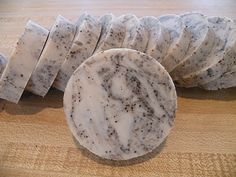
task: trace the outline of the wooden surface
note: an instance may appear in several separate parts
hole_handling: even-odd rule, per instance
[[[120,176],[164,176],[187,177],[196,176],[203,177],[236,176],[236,88],[214,92],[208,92],[197,89],[178,89],[178,110],[174,128],[167,140],[163,145],[159,153],[154,153],[142,159],[135,161],[119,163],[112,163],[98,159],[77,146],[66,124],[62,107],[63,93],[53,90],[43,99],[26,92],[18,105],[3,101],[0,102],[0,177],[10,177],[67,176]],[[107,12],[112,12],[116,15],[127,13],[134,13],[139,16],[146,15],[160,15],[166,13],[178,13],[195,10],[210,15],[218,15],[231,17],[236,19],[236,0],[194,0],[152,1],[148,0],[142,1],[135,1],[121,0],[114,2],[108,1],[84,0],[72,1],[68,0],[60,1],[16,1],[0,0],[0,51],[9,56],[14,44],[21,33],[27,20],[31,19],[47,27],[51,26],[56,16],[60,14],[72,20],[76,19],[85,10],[97,16],[101,15]]]

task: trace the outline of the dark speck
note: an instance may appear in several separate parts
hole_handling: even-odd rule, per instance
[[[213,75],[213,71],[210,67],[207,71],[208,74],[211,78]]]

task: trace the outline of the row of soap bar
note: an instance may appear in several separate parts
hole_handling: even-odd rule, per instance
[[[236,86],[236,21],[225,17],[208,17],[199,13],[187,13],[179,15],[170,14],[157,17],[147,16],[139,18],[132,14],[127,14],[117,17],[112,14],[106,14],[98,19],[87,13],[83,13],[75,23],[73,23],[59,15],[50,30],[48,30],[41,26],[31,21],[26,24],[25,30],[18,41],[14,50],[10,57],[7,65],[1,64],[1,68],[5,67],[0,80],[0,98],[17,103],[25,90],[44,97],[52,86],[60,90],[64,91],[69,78],[81,63],[94,54],[108,49],[117,48],[128,48],[137,50],[145,53],[154,58],[163,65],[177,85],[183,87],[193,87],[198,86],[210,90],[232,87]]]

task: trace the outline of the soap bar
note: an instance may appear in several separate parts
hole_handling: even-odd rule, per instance
[[[122,45],[123,48],[127,48],[137,50],[143,52],[145,51],[148,41],[148,32],[145,28],[145,26],[143,22],[134,15],[128,14],[127,14],[119,17],[119,18],[123,25],[124,23],[125,25],[125,31],[126,31],[124,39]]]
[[[107,14],[103,16],[102,16],[99,21],[100,21],[102,25],[102,29],[100,38],[97,44],[96,48],[94,52],[95,53],[113,48],[120,48],[124,39],[125,35],[125,27],[123,23],[122,23],[120,19],[111,14]]]
[[[215,40],[215,34],[213,30],[209,25],[208,22],[207,17],[199,13],[189,13],[187,14],[181,15],[181,18],[186,26],[187,26],[187,30],[190,31],[192,37],[191,38],[187,52],[185,56],[185,57],[178,59],[181,60],[178,65],[170,72],[171,77],[172,76],[173,80],[177,80],[180,78],[198,70],[200,68],[195,65],[191,65],[196,61],[204,60],[209,54],[210,54],[214,44]],[[190,68],[189,66],[190,63]]]
[[[79,66],[70,79],[65,90],[64,99],[64,108],[67,122],[72,133],[81,145],[102,158],[116,160],[127,160],[144,155],[158,147],[165,139],[169,133],[173,125],[177,103],[176,102],[176,93],[174,85],[171,78],[165,69],[153,58],[145,54],[135,50],[119,48],[121,49],[112,49],[100,52],[92,56]]]
[[[0,52],[0,78],[6,66],[7,62],[7,61],[6,57],[2,54]]]
[[[168,72],[171,72],[179,63],[181,59],[185,57],[190,43],[191,38],[191,34],[187,29],[187,28],[181,18],[177,15],[171,14],[167,14],[169,15],[165,15],[161,16],[158,18],[161,24],[165,27],[170,31],[171,41],[171,43],[168,50],[166,55],[161,63],[165,68]]]
[[[131,43],[134,38],[132,38],[133,34],[132,36],[132,31],[136,28],[139,22],[139,19],[133,14],[126,14],[122,15],[118,17],[122,24],[123,22],[125,29],[125,34],[122,44],[122,46],[120,47],[124,48],[128,48],[129,44]]]
[[[73,39],[75,35],[76,30],[76,26],[69,21],[63,17],[59,15],[56,20],[50,31],[50,33],[46,44],[41,55],[34,71],[32,74],[27,86],[27,90],[37,95],[39,95],[44,97],[45,96],[52,85],[56,77],[61,66],[64,61],[67,54],[72,44]]]
[[[107,35],[108,34],[111,27],[111,22],[114,17],[114,15],[110,13],[106,14],[102,16],[99,18],[99,22],[100,22],[102,27],[101,30],[100,36],[95,49],[94,54],[95,52],[95,51],[99,49],[100,46],[103,45],[104,42]],[[98,52],[100,51],[96,51]]]
[[[167,28],[163,26],[157,18],[152,16],[146,16],[140,19],[140,20],[144,25],[145,28],[148,33],[148,41],[147,46],[145,50],[145,53],[150,56],[154,58],[159,62],[163,62],[162,61],[166,55],[171,43],[171,38],[170,33]]]
[[[69,79],[72,74],[82,62],[91,56],[95,48],[99,38],[101,30],[101,23],[100,23],[92,16],[87,13],[83,13],[76,23],[77,29],[77,33],[76,35],[69,53],[68,53],[64,62],[61,67],[53,84],[53,88],[54,87],[62,91],[64,91],[64,90]]]
[[[26,25],[25,30],[18,41],[14,50],[9,59],[9,60],[0,80],[0,98],[5,99],[11,102],[18,103],[29,79],[37,63],[48,36],[48,30],[35,23],[29,20]]]

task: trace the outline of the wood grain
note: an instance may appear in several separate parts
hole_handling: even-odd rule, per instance
[[[152,154],[141,162],[140,161],[117,163],[106,162],[98,159],[77,146],[66,124],[62,106],[63,93],[53,89],[44,99],[26,92],[18,105],[0,100],[0,176],[6,177],[45,176],[57,176],[61,177],[84,176],[88,177],[93,176],[135,176],[186,177],[196,176],[203,177],[236,176],[236,88],[219,91],[209,92],[193,88],[195,89],[178,89],[178,110],[174,128],[159,153]],[[49,28],[57,15],[60,14],[74,21],[85,10],[97,16],[110,12],[119,15],[125,13],[134,13],[139,16],[148,15],[157,16],[166,13],[180,13],[188,11],[198,11],[210,15],[228,16],[236,19],[236,5],[235,0],[174,0],[152,1],[148,0],[142,1],[129,1],[125,0],[113,1],[103,0],[99,1],[93,0],[88,1],[84,0],[32,1],[0,0],[0,51],[9,56],[27,20],[31,19]]]

